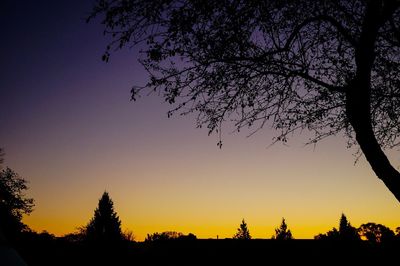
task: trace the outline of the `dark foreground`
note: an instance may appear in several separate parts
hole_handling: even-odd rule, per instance
[[[16,248],[18,252],[28,265],[156,265],[277,265],[350,265],[373,265],[384,265],[388,264],[397,265],[399,259],[400,242],[394,242],[378,245],[365,242],[352,243],[308,240],[277,241],[273,240],[249,240],[245,241],[228,239],[222,240],[189,240],[183,241],[173,240],[150,243],[126,243],[112,246],[88,245],[67,242],[60,239],[51,241],[45,241],[34,243],[26,243]]]

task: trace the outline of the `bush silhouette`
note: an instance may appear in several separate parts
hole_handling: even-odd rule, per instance
[[[153,242],[169,240],[194,240],[198,238],[192,233],[187,234],[189,235],[184,235],[183,233],[174,231],[164,231],[166,232],[158,233],[158,232],[151,234],[147,234],[147,236],[145,240],[145,242]]]

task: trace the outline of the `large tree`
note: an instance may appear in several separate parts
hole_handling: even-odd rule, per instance
[[[394,241],[395,239],[395,233],[389,228],[381,224],[371,223],[367,223],[361,225],[358,230],[359,233],[362,238],[370,242],[375,244],[378,243],[383,243],[389,241]]]
[[[0,235],[3,234],[8,241],[15,242],[22,230],[29,228],[22,222],[23,215],[32,213],[34,205],[34,200],[26,196],[25,192],[28,188],[26,180],[22,178],[16,173],[8,167],[1,171],[0,172]]]
[[[104,192],[102,196],[99,200],[98,207],[95,209],[93,217],[84,229],[85,238],[89,241],[100,243],[110,243],[123,240],[123,236],[121,230],[121,222],[117,214],[114,209],[113,202],[108,193]]]
[[[174,105],[170,115],[177,111],[184,113],[197,112],[198,116],[197,122],[199,126],[206,125],[211,132],[219,131],[223,122],[233,120],[238,130],[250,126],[257,130],[267,125],[277,129],[276,141],[284,141],[294,132],[307,129],[314,133],[310,144],[331,135],[344,134],[351,145],[357,143],[375,173],[400,201],[400,173],[393,167],[383,150],[398,146],[400,130],[400,0],[256,0],[252,1],[238,0],[98,0],[90,17],[101,16],[106,31],[113,39],[102,58],[107,62],[112,51],[126,46],[137,45],[141,48],[143,57],[139,59],[149,73],[149,82],[141,87],[132,87],[132,100],[136,99],[142,90],[149,89],[163,94],[165,100]]]
[[[339,228],[338,233],[339,239],[347,241],[356,241],[360,239],[360,238],[357,232],[357,229],[351,225],[346,216],[342,213],[339,224]]]

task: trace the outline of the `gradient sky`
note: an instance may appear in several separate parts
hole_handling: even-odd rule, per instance
[[[36,199],[35,211],[23,221],[36,231],[46,230],[57,235],[72,232],[89,221],[104,189],[110,193],[124,229],[132,230],[139,241],[149,233],[172,230],[196,234],[199,238],[231,237],[244,217],[254,238],[270,238],[284,216],[295,238],[308,238],[337,226],[342,211],[354,226],[370,221],[384,224],[392,228],[400,226],[400,205],[395,198],[375,176],[363,156],[356,165],[355,149],[347,149],[343,136],[331,137],[315,146],[304,146],[308,134],[293,137],[287,146],[277,144],[267,149],[275,132],[265,129],[249,138],[245,136],[251,132],[231,133],[223,132],[223,149],[217,148],[218,136],[207,136],[207,129],[195,129],[194,116],[167,118],[168,105],[158,96],[143,97],[137,102],[130,102],[130,87],[134,84],[143,84],[146,80],[146,74],[137,62],[138,50],[126,50],[113,54],[109,63],[102,63],[101,57],[107,42],[98,23],[85,24],[84,20],[93,5],[91,0],[44,1],[2,0],[0,4],[0,17],[3,37],[0,43],[0,145],[6,152],[5,165],[10,167],[31,183],[28,195]],[[391,153],[391,160],[397,168],[400,164],[397,151]]]

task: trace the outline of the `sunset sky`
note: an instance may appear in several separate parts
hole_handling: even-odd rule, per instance
[[[57,235],[72,232],[89,221],[103,191],[109,192],[124,229],[132,230],[138,240],[143,240],[147,233],[175,230],[185,233],[193,232],[198,238],[232,237],[244,217],[254,238],[270,238],[284,216],[295,238],[310,238],[337,226],[341,213],[345,213],[354,227],[367,222],[383,223],[393,229],[400,225],[400,204],[380,180],[376,177],[362,156],[355,165],[357,148],[347,149],[345,139],[340,135],[325,140],[314,146],[305,146],[308,132],[293,136],[287,145],[277,144],[269,148],[275,133],[267,127],[249,138],[251,130],[233,134],[228,124],[222,134],[223,148],[218,149],[218,135],[207,136],[207,129],[196,129],[194,115],[167,117],[167,112],[171,107],[156,95],[141,98],[136,102],[130,102],[130,87],[146,82],[146,73],[136,61],[139,55],[137,50],[129,49],[113,53],[109,63],[102,62],[101,57],[109,40],[102,33],[102,27],[97,21],[86,25],[85,20],[93,4],[93,0],[34,0],[2,0],[0,4],[0,17],[2,28],[2,39],[0,43],[0,146],[6,150],[5,164],[29,181],[27,195],[35,199],[36,207],[32,214],[23,221],[36,231],[46,230]],[[397,149],[390,156],[394,165],[399,169],[400,161]]]

